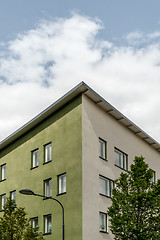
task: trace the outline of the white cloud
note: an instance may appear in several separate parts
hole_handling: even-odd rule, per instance
[[[81,81],[84,81],[92,87],[133,121],[158,140],[160,139],[160,127],[159,122],[160,118],[159,107],[160,97],[159,93],[160,83],[160,46],[158,40],[155,43],[155,38],[158,39],[158,33],[150,33],[149,39],[154,38],[154,42],[150,41],[147,45],[138,48],[132,43],[141,44],[144,38],[144,33],[131,33],[128,36],[128,44],[120,47],[116,46],[111,42],[99,38],[98,34],[102,27],[101,21],[97,20],[75,14],[67,19],[57,19],[53,21],[43,21],[34,29],[19,35],[16,39],[6,44],[1,43],[0,64],[0,94],[1,98],[0,105],[1,112],[0,123],[0,138],[1,140],[13,131],[29,120]]]
[[[136,44],[144,41],[144,33],[142,32],[137,31],[129,33],[129,34],[125,37],[129,44],[136,45]]]
[[[135,31],[133,32],[132,32],[126,35],[124,38],[127,42],[128,44],[133,46],[144,47],[144,45],[148,46],[154,44],[156,44],[159,39],[160,41],[160,31],[155,31],[150,33],[146,33],[141,31]]]
[[[148,37],[152,39],[156,38],[160,38],[160,31],[155,31],[155,32],[148,34]]]

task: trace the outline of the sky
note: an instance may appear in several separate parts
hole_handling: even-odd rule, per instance
[[[159,109],[160,97],[159,91],[160,87],[160,0],[98,0],[83,0],[79,1],[75,0],[16,0],[12,1],[8,0],[0,0],[0,141],[2,141],[11,134],[42,111],[68,91],[82,81],[86,83],[132,121],[160,143],[160,113]]]

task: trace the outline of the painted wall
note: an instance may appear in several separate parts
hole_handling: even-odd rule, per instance
[[[149,165],[156,173],[157,178],[160,178],[160,153],[150,146],[146,142],[141,139],[135,134],[125,127],[99,107],[95,104],[88,98],[83,94],[82,103],[82,150],[82,164],[83,174],[82,187],[83,191],[82,195],[83,203],[83,240],[90,240],[88,239],[96,240],[113,239],[111,232],[107,233],[99,233],[99,212],[107,212],[107,209],[111,202],[110,198],[104,197],[106,196],[99,195],[99,174],[113,180],[119,177],[122,170],[115,165],[115,161],[114,148],[115,147],[128,154],[128,160],[130,165],[135,157],[136,156],[145,156],[146,161]],[[103,160],[99,158],[99,137],[107,141],[107,161]]]
[[[43,232],[43,215],[52,214],[52,234],[44,236],[46,240],[54,239],[58,240],[62,239],[62,215],[60,206],[55,201],[42,199],[34,196],[27,196],[19,194],[19,190],[26,188],[31,189],[36,193],[43,194],[43,180],[50,178],[52,178],[52,197],[56,198],[64,204],[65,212],[65,240],[82,240],[82,103],[81,105],[82,99],[80,95],[77,98],[73,100],[36,127],[2,151],[0,153],[0,165],[6,163],[7,180],[0,182],[0,194],[6,193],[8,198],[10,191],[16,190],[17,194],[17,205],[24,207],[28,213],[28,217],[38,217],[40,230]],[[66,172],[67,179],[67,193],[57,197],[57,175],[61,174]],[[52,141],[52,161],[44,165],[44,145]],[[31,151],[38,148],[39,150],[39,167],[31,170]]]
[[[62,238],[62,226],[61,228],[62,219],[61,208],[57,203],[51,200],[44,200],[40,198],[32,196],[25,196],[18,193],[21,189],[28,188],[40,194],[43,194],[43,182],[45,179],[52,178],[52,196],[61,201],[65,209],[65,226],[66,240],[96,240],[113,239],[112,233],[99,233],[99,211],[106,212],[111,202],[109,198],[99,195],[99,174],[113,180],[117,178],[122,170],[115,166],[114,157],[114,146],[129,155],[128,156],[129,164],[131,164],[135,156],[143,155],[146,159],[152,169],[156,171],[157,178],[160,178],[160,153],[150,146],[137,136],[100,108],[84,95],[76,98],[26,134],[22,137],[0,152],[0,165],[6,163],[7,169],[7,180],[0,182],[0,194],[6,193],[9,197],[9,191],[17,190],[17,205],[25,207],[29,217],[38,217],[40,230],[43,232],[43,215],[52,214],[52,234],[44,236],[46,240],[54,239],[59,240]],[[57,175],[67,172],[67,193],[57,197]],[[99,158],[99,137],[107,141],[107,162]],[[52,161],[44,165],[44,145],[52,141],[53,152],[52,155]],[[39,150],[39,167],[31,170],[31,151],[38,148]]]

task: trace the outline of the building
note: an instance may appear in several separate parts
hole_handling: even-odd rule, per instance
[[[21,195],[18,190],[25,189],[31,189],[36,193],[51,196],[57,199],[64,205],[65,213],[65,240],[95,240],[114,239],[107,225],[107,208],[111,202],[111,192],[114,180],[119,177],[121,171],[127,170],[135,156],[144,156],[147,162],[153,171],[156,178],[160,178],[160,144],[158,143],[123,115],[88,86],[82,82],[56,102],[17,131],[0,143],[0,156],[1,178],[0,186],[1,206],[1,216],[3,213],[3,206],[5,199],[11,195],[11,198],[16,200],[17,205],[25,207],[29,217],[32,218],[33,226],[39,226],[40,230],[44,233],[46,240],[54,239],[58,240],[62,239],[62,215],[60,207],[56,202],[49,199],[44,200],[38,197]]]

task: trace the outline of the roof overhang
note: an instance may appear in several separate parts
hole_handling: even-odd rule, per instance
[[[155,149],[160,152],[160,144],[132,122],[109,103],[92,89],[91,89],[86,83],[82,82],[79,84],[59,99],[42,112],[35,117],[30,121],[24,125],[22,127],[6,138],[1,142],[0,143],[0,150],[1,150],[7,146],[27,132],[38,124],[44,120],[65,104],[73,99],[80,94],[84,94],[85,95],[89,98],[97,105],[101,108],[107,113],[109,114],[127,128],[131,130],[131,131],[142,139]]]

